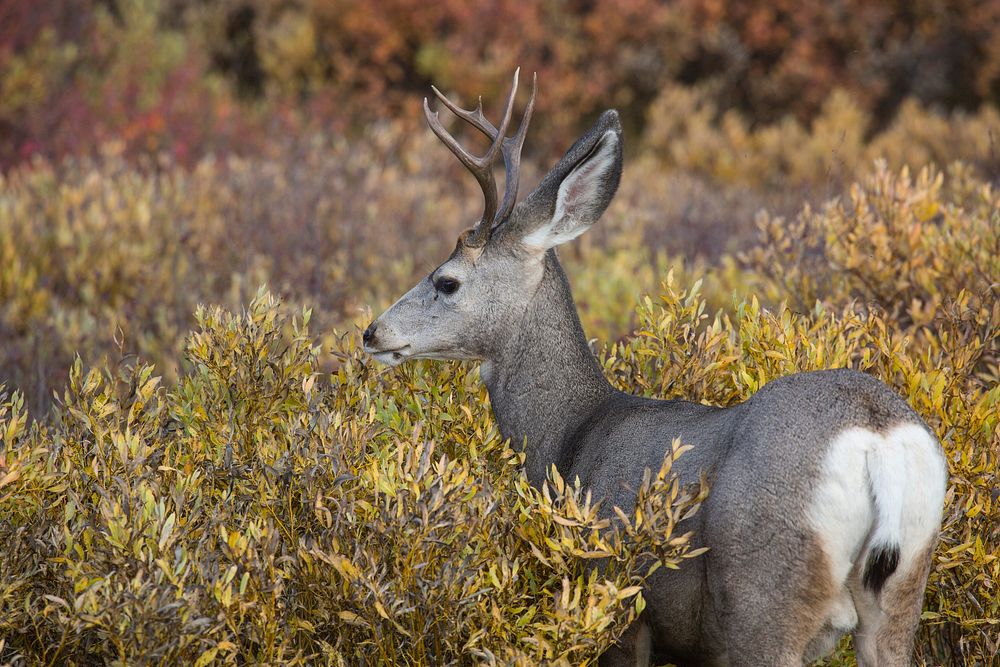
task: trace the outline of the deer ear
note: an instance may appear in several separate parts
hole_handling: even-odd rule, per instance
[[[622,169],[622,131],[617,112],[611,109],[605,112],[594,126],[574,144],[521,205],[524,209],[517,215],[521,242],[531,249],[543,251],[576,238],[596,222],[607,208],[617,189]]]

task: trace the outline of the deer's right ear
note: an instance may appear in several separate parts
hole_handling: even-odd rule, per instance
[[[520,205],[515,224],[523,244],[531,249],[543,251],[577,237],[595,223],[607,208],[617,189],[622,169],[622,131],[618,113],[613,109],[603,113],[595,125],[575,143],[545,177],[538,186]]]

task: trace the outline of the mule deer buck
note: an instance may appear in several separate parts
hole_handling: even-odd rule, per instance
[[[611,388],[589,348],[555,247],[580,235],[598,220],[616,192],[622,169],[622,130],[617,112],[608,109],[522,201],[515,204],[521,150],[533,109],[537,79],[516,134],[507,137],[517,88],[517,72],[498,128],[484,117],[481,106],[465,111],[434,89],[440,103],[492,142],[482,157],[462,149],[423,100],[429,127],[473,174],[482,188],[486,207],[476,227],[463,233],[450,257],[369,325],[363,336],[365,351],[391,366],[415,358],[477,360],[502,436],[525,446],[526,474],[538,486],[553,464],[567,480],[577,478],[609,507],[631,508],[645,467],[657,470],[674,437],[694,447],[673,465],[682,482],[696,482],[704,470],[712,481],[708,497],[691,522],[695,545],[709,547],[707,553],[676,570],[660,569],[645,584],[647,607],[618,644],[599,658],[602,665],[648,665],[651,661],[706,665],[799,665],[829,653],[842,635],[852,631],[861,665],[908,664],[942,512],[947,473],[942,449],[930,430],[904,401],[879,381],[849,369],[799,373],[771,382],[742,404],[721,408],[678,400],[662,401],[632,396]],[[506,169],[505,192],[499,203],[493,168],[502,154]]]

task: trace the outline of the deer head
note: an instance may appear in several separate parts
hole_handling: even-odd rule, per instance
[[[622,165],[622,130],[616,110],[605,111],[594,126],[578,140],[523,201],[516,204],[521,151],[534,105],[538,77],[533,78],[532,93],[516,134],[507,137],[519,80],[516,71],[499,129],[483,116],[481,99],[475,110],[461,109],[433,87],[440,103],[488,137],[492,144],[482,156],[476,156],[461,147],[443,126],[424,98],[424,111],[431,129],[476,178],[484,193],[484,212],[477,225],[461,234],[452,255],[368,326],[363,337],[365,350],[381,361],[393,365],[414,358],[488,360],[497,348],[497,341],[512,334],[543,278],[546,253],[585,232],[603,213],[617,189]],[[493,169],[502,154],[506,170],[505,191],[500,205]]]

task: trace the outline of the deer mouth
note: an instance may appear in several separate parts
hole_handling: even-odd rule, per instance
[[[365,350],[379,362],[391,366],[395,366],[400,364],[408,358],[411,346],[408,344],[397,348],[386,350],[376,350],[366,346]]]

